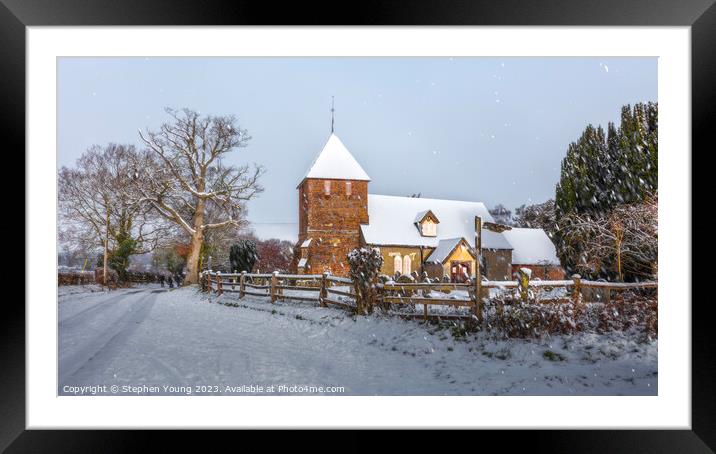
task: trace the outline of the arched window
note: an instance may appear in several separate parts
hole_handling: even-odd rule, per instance
[[[330,195],[331,191],[331,181],[329,180],[325,180],[324,183],[324,191],[325,195]]]
[[[350,196],[352,192],[351,181],[346,181],[345,185],[346,189],[346,195],[349,196]]]
[[[403,274],[406,275],[410,275],[411,271],[411,260],[410,256],[406,255],[403,259]]]
[[[401,254],[396,254],[394,258],[394,272],[397,272],[402,273],[402,259],[400,255]]]

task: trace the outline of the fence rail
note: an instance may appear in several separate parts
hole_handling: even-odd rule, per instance
[[[273,273],[269,274],[227,273],[204,271],[202,275],[203,289],[220,295],[224,293],[238,293],[241,299],[246,295],[269,297],[272,304],[279,300],[318,302],[321,306],[334,305],[349,308],[355,307],[355,297],[352,279],[327,274],[300,275]],[[429,306],[468,307],[472,314],[478,314],[482,309],[486,293],[481,290],[482,299],[475,298],[476,290],[476,283],[417,282],[401,283],[391,282],[376,284],[379,302],[389,307],[422,304],[423,314],[396,313],[392,311],[388,313],[409,317],[426,319],[437,316],[444,318],[465,317],[461,315],[433,314],[429,313]],[[480,287],[484,289],[516,290],[515,300],[527,302],[530,298],[531,290],[563,288],[572,290],[568,297],[577,302],[584,302],[586,295],[591,301],[596,300],[607,303],[611,302],[611,292],[638,289],[658,288],[658,282],[652,281],[632,283],[618,283],[584,280],[578,275],[574,275],[571,280],[530,280],[528,276],[522,275],[520,279],[515,281],[482,281]],[[465,292],[461,295],[446,296],[455,291]]]

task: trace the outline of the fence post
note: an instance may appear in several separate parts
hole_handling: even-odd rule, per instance
[[[232,283],[231,287],[233,291],[235,288],[236,280],[236,276],[233,276],[232,279]],[[234,270],[234,274],[238,273],[238,270]]]
[[[523,303],[527,303],[529,296],[529,289],[530,273],[526,272],[525,268],[520,268],[518,271],[519,280],[518,280],[520,296]]]
[[[245,281],[246,271],[242,271],[241,273],[240,280],[240,288],[239,297],[242,298],[245,296]]]
[[[207,290],[210,294],[213,291],[211,279],[211,271],[210,269],[207,273]]]
[[[221,276],[221,272],[219,271],[217,271],[217,291],[218,295],[222,295],[223,293],[223,288]]]
[[[611,302],[611,289],[607,287],[607,288],[604,289],[604,299],[607,304]]]
[[[423,303],[424,315],[424,319],[427,323],[428,317],[428,305],[427,303]]]
[[[321,284],[319,296],[319,302],[322,307],[326,307],[326,304],[324,300],[327,296],[327,282],[328,272],[323,272],[321,280]]]
[[[579,304],[579,303],[581,299],[581,276],[578,274],[574,274],[573,273],[572,278],[574,282],[573,296],[573,300],[575,305]]]
[[[271,277],[270,290],[271,301],[273,304],[276,300],[277,287],[276,289],[278,279],[277,276],[278,272],[274,271]]]

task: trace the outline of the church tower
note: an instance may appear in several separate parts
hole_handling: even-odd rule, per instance
[[[299,232],[295,258],[297,274],[320,274],[326,271],[339,276],[347,276],[349,271],[346,257],[348,252],[360,245],[360,224],[368,224],[368,184],[371,179],[337,136],[333,132],[297,187],[299,199]]]

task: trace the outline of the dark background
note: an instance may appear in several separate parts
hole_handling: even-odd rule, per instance
[[[24,175],[25,85],[25,27],[45,25],[402,25],[542,25],[580,26],[613,25],[692,26],[692,163],[714,149],[712,128],[716,117],[716,7],[713,0],[610,0],[596,1],[582,0],[432,1],[422,0],[404,1],[318,2],[143,0],[114,1],[104,0],[0,0],[0,114],[3,181],[6,188],[2,209],[7,216],[3,225],[4,283],[0,316],[0,449],[10,452],[136,452],[169,450],[172,443],[200,450],[326,450],[343,452],[374,451],[388,446],[383,433],[333,431],[327,434],[288,432],[279,436],[260,432],[98,431],[25,431],[25,391],[24,306],[17,295],[25,290],[19,280],[24,268],[24,251],[19,251],[20,226],[8,222],[24,213],[24,204],[17,195],[20,175]],[[440,432],[411,431],[390,434],[396,450],[489,450],[532,452],[642,452],[646,453],[713,452],[716,446],[716,364],[712,332],[714,299],[709,291],[709,270],[691,263],[701,292],[684,291],[684,301],[668,301],[688,307],[687,297],[692,296],[692,431],[478,431]],[[706,221],[711,201],[696,202],[698,196],[709,196],[710,165],[697,165],[692,180],[707,190],[691,189],[699,214]],[[698,239],[700,248],[694,258],[709,257],[711,233],[694,232],[691,219],[683,220],[684,233]],[[40,283],[26,271],[24,285],[54,285],[53,281]],[[689,150],[663,150],[682,154],[688,160]],[[426,414],[428,420],[440,417]],[[48,149],[48,159],[55,152]]]

